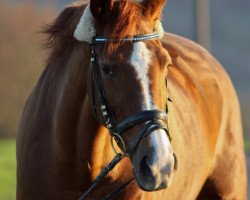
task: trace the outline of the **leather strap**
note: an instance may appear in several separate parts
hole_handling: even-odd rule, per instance
[[[122,121],[118,124],[117,124],[115,129],[116,133],[117,133],[121,135],[127,130],[140,123],[145,122],[152,121],[156,123],[159,123],[159,120],[167,121],[167,115],[165,112],[158,110],[146,110],[148,111],[143,111],[132,115]]]
[[[120,38],[122,39],[116,38],[118,39],[114,38],[106,38],[102,36],[97,36],[92,39],[92,44],[104,43],[111,42],[135,42],[149,40],[160,38],[160,35],[157,33],[151,33],[153,34],[137,35],[136,36],[129,38]]]

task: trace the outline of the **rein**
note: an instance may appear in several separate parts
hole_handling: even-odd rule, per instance
[[[145,35],[134,36],[133,38],[115,39],[110,39],[98,36],[93,38],[90,44],[91,50],[91,81],[92,85],[91,87],[93,108],[93,112],[96,119],[100,122],[104,121],[103,123],[109,131],[111,138],[111,144],[114,151],[116,155],[113,159],[100,173],[93,182],[91,187],[81,196],[79,200],[85,200],[89,195],[103,179],[124,157],[128,157],[133,155],[136,149],[142,138],[150,134],[154,131],[159,129],[163,129],[171,140],[168,129],[167,118],[167,113],[156,109],[154,110],[148,110],[133,114],[118,123],[106,99],[105,89],[102,83],[98,56],[95,49],[95,44],[101,44],[109,42],[136,42],[155,39],[160,38],[160,34],[154,33],[153,34]],[[129,129],[142,122],[147,122],[146,126],[141,132],[137,140],[136,145],[133,146],[132,151],[128,152],[123,138],[123,133]],[[111,199],[116,195],[127,187],[134,179],[134,177],[120,187],[107,195],[102,199],[105,200]],[[116,151],[114,144],[114,139],[121,150],[119,154],[117,150]],[[98,108],[102,113],[102,121],[98,115]],[[95,93],[99,94],[98,95],[98,99],[96,99]]]

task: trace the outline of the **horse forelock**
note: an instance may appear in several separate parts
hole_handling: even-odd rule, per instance
[[[118,1],[120,2],[115,2],[112,12],[109,17],[106,21],[104,32],[104,36],[110,38],[119,39],[132,37],[135,35],[141,34],[145,34],[147,32],[143,32],[144,27],[146,23],[143,23],[143,18],[144,18],[141,11],[141,5],[135,2],[131,1]],[[117,43],[107,43],[105,47],[107,52],[108,56],[115,52],[119,46],[121,46],[123,42],[119,42]]]

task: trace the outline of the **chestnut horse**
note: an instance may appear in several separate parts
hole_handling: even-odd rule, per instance
[[[101,199],[134,177],[134,181],[112,199],[151,199],[184,200],[205,199],[246,200],[246,171],[239,103],[230,79],[219,63],[205,50],[197,44],[178,36],[162,32],[160,17],[165,0],[91,0],[90,2],[81,1],[66,8],[52,25],[48,26],[45,31],[49,36],[48,44],[52,49],[48,64],[26,103],[19,126],[17,138],[17,200],[50,200],[54,199],[77,200],[88,189],[99,172],[110,162],[115,155],[110,143],[110,131],[112,136],[112,122],[105,123],[106,114],[119,123],[130,120],[136,116],[143,116],[143,120],[126,129],[120,138],[114,137],[121,150],[128,154],[101,182],[88,196],[88,199]],[[95,36],[99,36],[103,42],[92,43]],[[146,121],[144,113],[153,114]],[[142,135],[142,130],[153,129]],[[161,125],[160,121],[166,121],[165,125]]]

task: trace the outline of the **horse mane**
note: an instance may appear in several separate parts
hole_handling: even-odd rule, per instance
[[[44,26],[42,32],[43,33],[47,35],[47,38],[44,45],[45,48],[52,48],[52,52],[48,60],[48,62],[50,62],[61,56],[64,51],[68,51],[73,48],[74,44],[76,44],[76,40],[73,36],[75,29],[86,6],[84,3],[84,0],[81,0],[65,8],[57,18],[50,24]]]
[[[65,8],[57,18],[50,24],[45,26],[42,32],[48,35],[44,46],[47,48],[52,48],[52,52],[49,58],[49,61],[53,61],[53,60],[62,56],[65,51],[72,50],[73,46],[78,42],[74,37],[74,32],[78,24],[86,6],[86,1],[81,0]],[[141,34],[139,28],[142,27],[140,17],[142,17],[140,10],[141,5],[132,1],[128,0],[123,1],[115,2],[111,13],[104,19],[103,18],[102,22],[96,26],[101,27],[101,31],[105,30],[104,31],[104,36],[111,38],[125,38],[134,36],[136,34]],[[117,50],[122,44],[122,41],[117,43],[107,43],[105,46],[106,51],[108,56]]]

